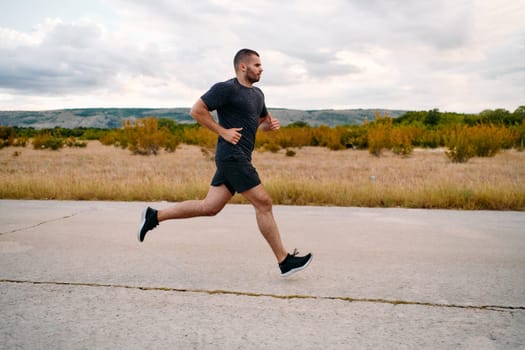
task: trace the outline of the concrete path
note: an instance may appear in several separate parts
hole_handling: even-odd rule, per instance
[[[216,217],[166,222],[148,234],[144,243],[137,242],[136,232],[144,202],[0,201],[0,349],[525,349],[525,212],[509,212],[305,207],[276,206],[274,212],[287,248],[314,252],[314,260],[308,269],[287,279],[280,278],[277,264],[256,226],[253,209],[243,205],[229,205]],[[152,203],[158,208],[172,204]]]

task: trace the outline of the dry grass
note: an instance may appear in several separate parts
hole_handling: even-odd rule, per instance
[[[485,209],[525,210],[525,152],[508,151],[491,158],[474,158],[464,164],[452,164],[444,154],[444,150],[417,150],[407,159],[387,153],[379,158],[371,155],[366,151],[332,151],[318,147],[297,148],[295,157],[286,157],[284,153],[254,152],[254,162],[264,183],[276,204],[390,207]],[[182,145],[175,153],[162,153],[157,156],[131,155],[129,151],[91,141],[86,149],[64,149],[60,151],[38,151],[27,148],[5,148],[0,150],[0,198],[103,200],[179,201],[204,197],[215,168],[210,154],[205,154],[199,147]],[[243,202],[242,196],[236,196],[233,202]]]

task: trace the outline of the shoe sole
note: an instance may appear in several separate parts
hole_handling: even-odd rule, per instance
[[[138,230],[137,235],[137,239],[140,241],[138,242],[143,242],[143,238],[141,241],[141,232],[145,224],[146,220],[146,213],[148,208],[147,207],[143,209],[141,216],[141,223]]]
[[[313,253],[310,258],[303,266],[292,269],[289,271],[285,273],[280,275],[282,278],[285,278],[290,276],[307,268],[313,259]]]

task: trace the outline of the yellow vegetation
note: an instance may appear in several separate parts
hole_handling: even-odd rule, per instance
[[[453,163],[448,160],[443,148],[431,150],[415,149],[408,157],[400,157],[389,151],[383,151],[382,157],[375,157],[365,150],[350,150],[333,151],[320,147],[290,148],[297,154],[292,157],[285,155],[286,151],[270,152],[255,151],[253,159],[258,171],[275,204],[389,207],[525,210],[525,153],[512,150],[503,151],[490,158],[473,158],[467,163]],[[0,149],[0,198],[149,201],[178,201],[201,198],[206,194],[215,166],[208,150],[195,146],[181,145],[175,153],[159,150],[157,156],[134,155],[117,147],[103,146],[97,141],[90,141],[87,148],[66,148],[56,151],[9,147]],[[244,203],[242,196],[235,196],[233,202]]]

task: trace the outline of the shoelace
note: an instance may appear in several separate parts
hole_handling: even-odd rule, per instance
[[[293,257],[297,256],[299,253],[299,252],[295,247],[291,255]]]

